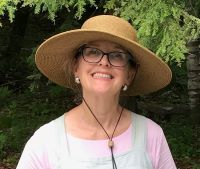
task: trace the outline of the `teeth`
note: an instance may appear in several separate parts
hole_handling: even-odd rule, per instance
[[[94,76],[92,77],[97,78],[107,78],[111,79],[112,78],[111,75],[99,73],[96,73],[92,75]]]

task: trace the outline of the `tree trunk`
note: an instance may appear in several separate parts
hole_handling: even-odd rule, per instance
[[[188,91],[190,108],[192,120],[193,122],[198,123],[200,122],[200,39],[195,40],[191,41],[188,43],[189,53],[187,57],[187,66],[188,84]]]

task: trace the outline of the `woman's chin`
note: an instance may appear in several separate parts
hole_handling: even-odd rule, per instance
[[[98,87],[100,88],[96,87],[96,88],[90,89],[90,91],[92,94],[99,95],[112,96],[112,95],[114,96],[118,93],[120,92],[116,90],[114,90],[111,88],[106,87],[108,88],[102,88]]]

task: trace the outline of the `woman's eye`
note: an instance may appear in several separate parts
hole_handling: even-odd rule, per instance
[[[116,55],[115,53],[115,57],[119,58],[123,58],[123,57],[121,53],[117,53]]]
[[[124,55],[121,53],[116,53],[118,52],[114,53],[113,52],[113,57],[116,59],[124,59]]]
[[[89,49],[87,53],[90,55],[99,55],[101,53],[96,49],[90,49],[90,51]]]

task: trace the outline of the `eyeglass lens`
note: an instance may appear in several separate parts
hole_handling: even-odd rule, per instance
[[[82,50],[82,54],[85,61],[91,63],[96,63],[100,62],[104,55],[107,55],[108,59],[108,61],[109,61],[111,65],[116,66],[125,66],[128,62],[130,55],[128,58],[128,53],[118,52],[117,51],[115,52],[106,53],[96,48],[88,47],[84,47]]]

